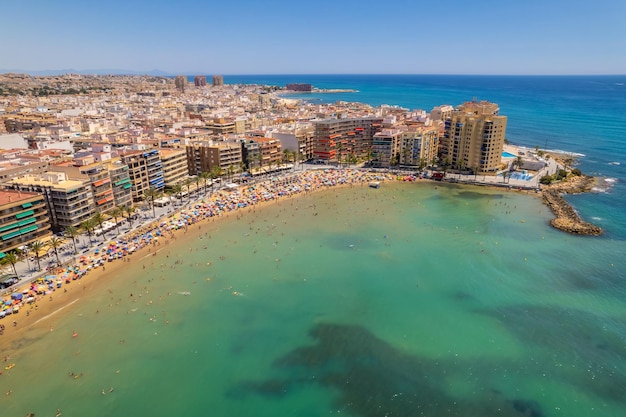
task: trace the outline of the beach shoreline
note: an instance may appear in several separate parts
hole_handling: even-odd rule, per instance
[[[126,256],[122,261],[107,262],[101,267],[95,268],[77,280],[39,298],[37,302],[23,306],[20,312],[8,319],[3,320],[5,327],[4,334],[0,338],[0,353],[3,357],[10,356],[11,351],[18,349],[29,340],[38,338],[47,332],[54,331],[56,322],[77,307],[105,285],[117,285],[116,277],[121,269],[127,267],[128,262],[146,267],[152,257],[156,257],[171,244],[187,244],[198,239],[204,233],[210,232],[222,222],[229,221],[234,217],[239,218],[249,212],[314,192],[358,185],[363,186],[374,178],[385,181],[402,181],[404,177],[387,174],[371,174],[358,170],[333,170],[328,177],[345,175],[360,176],[358,182],[349,181],[332,184],[317,185],[311,189],[266,200],[241,208],[221,211],[216,215],[201,218],[182,229],[177,229],[161,235],[158,242],[154,241],[139,248],[133,253]],[[568,189],[562,184],[540,193],[532,193],[527,190],[523,190],[528,195],[542,198],[543,202],[558,216],[549,223],[554,227],[571,233],[596,235],[601,233],[587,233],[573,226],[571,221],[558,221],[559,217],[553,205],[561,207],[560,212],[568,213],[575,212],[564,199],[552,204],[549,199]],[[130,240],[158,227],[165,219],[156,219],[150,224],[126,234]],[[490,188],[518,192],[523,191],[513,187],[503,188],[493,184],[479,184]],[[204,198],[210,199],[225,196],[222,191]],[[181,210],[193,208],[193,204],[183,206]],[[174,219],[177,213],[172,213],[166,220]],[[258,184],[268,185],[270,181]],[[590,232],[596,226],[590,225]],[[298,178],[304,177],[302,172]],[[17,326],[11,325],[15,321]]]
[[[35,302],[22,306],[19,313],[3,320],[5,327],[4,333],[0,338],[0,355],[4,358],[9,357],[26,343],[43,337],[46,333],[54,331],[57,322],[99,291],[103,291],[105,286],[117,285],[119,272],[130,263],[137,268],[139,264],[148,271],[153,258],[161,259],[159,254],[168,248],[170,244],[184,245],[197,240],[203,235],[218,227],[221,223],[245,216],[249,211],[253,211],[306,195],[310,193],[359,185],[364,186],[372,179],[373,175],[367,175],[357,182],[338,182],[334,184],[319,185],[303,192],[277,196],[242,208],[221,211],[216,215],[201,218],[185,227],[160,235],[158,240],[139,248],[133,253],[126,256],[123,261],[106,262],[102,267],[94,268],[78,279],[57,289],[50,294],[43,295]],[[155,229],[165,219],[157,219],[149,224],[124,235],[131,239]],[[337,170],[338,176],[350,172],[353,176],[365,174],[359,171]],[[392,181],[394,177],[389,175],[376,174],[377,180]],[[219,192],[205,198],[218,198],[227,194]],[[183,210],[192,208],[193,204],[183,206]],[[174,213],[167,218],[174,219],[178,213]],[[16,327],[11,324],[17,322]]]

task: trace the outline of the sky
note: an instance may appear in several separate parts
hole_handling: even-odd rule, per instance
[[[12,70],[33,71],[69,69],[80,70],[113,69],[146,72],[157,69],[172,74],[546,74],[626,74],[626,0],[443,0],[322,0],[310,1],[288,0],[110,0],[98,2],[83,0],[0,0],[0,71]]]

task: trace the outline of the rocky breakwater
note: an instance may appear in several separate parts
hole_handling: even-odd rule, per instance
[[[579,215],[560,194],[574,194],[591,191],[596,179],[585,175],[575,176],[570,175],[568,178],[556,184],[549,185],[542,188],[542,197],[544,202],[552,211],[556,217],[550,221],[551,226],[557,229],[573,234],[598,236],[603,233],[602,228],[582,220]]]

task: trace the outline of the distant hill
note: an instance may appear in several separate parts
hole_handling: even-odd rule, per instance
[[[68,74],[95,75],[139,75],[162,76],[172,76],[175,75],[161,70],[155,69],[148,71],[136,71],[120,69],[99,69],[83,70],[69,69],[47,70],[32,71],[17,69],[0,69],[0,73],[9,73],[28,74],[34,76],[44,76]]]

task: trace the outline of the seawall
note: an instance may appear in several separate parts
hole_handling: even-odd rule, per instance
[[[572,207],[560,194],[574,194],[590,191],[595,182],[595,178],[587,176],[570,177],[565,181],[542,188],[542,198],[544,202],[552,211],[556,217],[550,221],[551,226],[557,229],[573,234],[597,236],[603,234],[603,229],[586,221],[582,220],[576,211]]]

